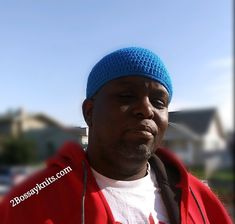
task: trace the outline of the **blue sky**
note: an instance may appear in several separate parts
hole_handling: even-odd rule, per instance
[[[11,108],[23,107],[30,112],[43,112],[68,125],[85,126],[81,111],[81,105],[85,95],[85,89],[87,77],[93,65],[104,55],[121,47],[134,46],[139,46],[148,48],[159,54],[165,63],[172,77],[174,85],[174,93],[170,111],[187,108],[210,107],[217,107],[226,129],[231,129],[233,122],[233,98],[232,43],[233,39],[232,20],[232,0],[215,1],[209,0],[188,1],[184,0],[174,1],[144,0],[121,0],[117,1],[105,0],[75,0],[62,1],[58,0],[43,0],[37,1],[23,0],[19,1],[12,0],[8,1],[0,1],[0,75],[1,81],[0,114]]]

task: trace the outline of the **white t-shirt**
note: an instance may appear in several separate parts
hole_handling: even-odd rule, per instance
[[[147,223],[152,224],[169,224],[169,221],[165,206],[162,200],[154,172],[150,169],[150,165],[148,163],[148,171],[146,176],[140,179],[131,181],[120,181],[108,178],[100,174],[92,168],[92,170],[98,185],[105,197],[110,207],[113,214],[114,218],[117,223],[126,224],[143,224]]]

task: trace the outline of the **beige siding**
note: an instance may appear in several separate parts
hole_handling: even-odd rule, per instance
[[[39,120],[37,120],[33,118],[29,117],[29,118],[23,120],[22,123],[22,128],[24,132],[29,130],[32,129],[42,129],[47,127],[48,125],[48,124]]]

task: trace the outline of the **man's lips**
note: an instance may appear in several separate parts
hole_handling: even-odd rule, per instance
[[[145,132],[150,134],[155,135],[156,131],[154,131],[154,129],[149,126],[139,126],[137,127],[136,127],[132,130],[139,132]]]
[[[156,130],[155,128],[150,126],[151,125],[140,125],[138,126],[134,126],[136,127],[130,128],[126,131],[131,135],[133,135],[137,137],[153,138],[156,134]]]

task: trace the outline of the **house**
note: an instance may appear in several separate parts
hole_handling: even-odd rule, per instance
[[[45,114],[41,113],[32,114],[28,113],[23,109],[20,109],[15,111],[11,111],[5,114],[0,116],[0,147],[3,140],[8,137],[15,137],[15,138],[24,136],[32,140],[36,143],[36,147],[37,153],[39,159],[44,159],[54,154],[55,152],[64,142],[69,140],[78,142],[83,145],[87,145],[88,141],[88,129],[85,127],[68,127],[59,122]]]
[[[221,151],[225,149],[226,145],[225,135],[217,110],[214,108],[204,108],[206,109],[185,110],[169,112],[169,124],[164,139],[164,146],[174,151],[179,158],[183,160],[186,165],[191,166],[205,166],[206,160],[208,156],[213,154],[217,151]]]

